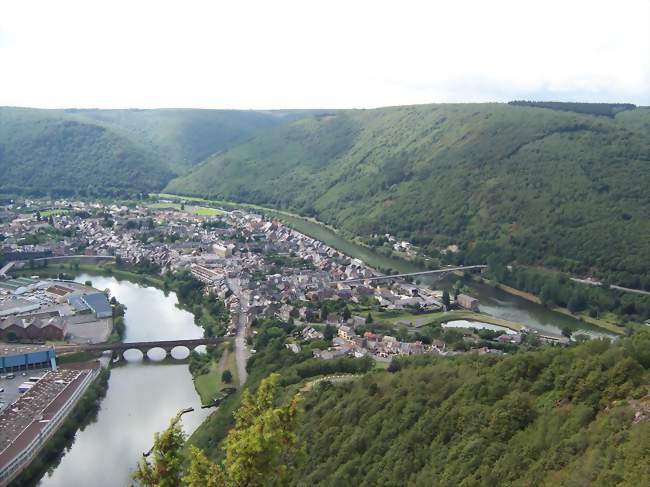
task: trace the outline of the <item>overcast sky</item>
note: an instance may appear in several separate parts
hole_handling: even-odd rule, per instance
[[[368,107],[416,103],[498,101],[517,99],[576,101],[622,101],[650,105],[650,0],[437,1],[283,0],[244,1],[46,0],[0,0],[0,105],[48,107],[105,107],[303,108]]]

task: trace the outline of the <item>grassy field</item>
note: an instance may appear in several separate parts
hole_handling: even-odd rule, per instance
[[[209,207],[189,205],[185,207],[184,211],[197,215],[202,216],[210,216],[219,215],[224,213],[224,211],[219,209]],[[180,203],[168,202],[163,202],[159,203],[155,203],[147,205],[149,207],[155,209],[166,209],[181,210],[182,205]]]
[[[63,208],[54,208],[56,209],[51,209],[40,211],[41,217],[46,218],[50,216],[54,216],[65,215],[71,213],[71,210]]]
[[[230,386],[236,387],[238,383],[238,379],[235,358],[235,353],[226,349],[223,354],[219,362],[212,362],[209,373],[199,376],[194,380],[194,384],[203,404],[207,404],[214,399],[216,395],[223,387]],[[231,370],[233,381],[229,384],[222,383],[221,378],[222,372],[226,370]]]

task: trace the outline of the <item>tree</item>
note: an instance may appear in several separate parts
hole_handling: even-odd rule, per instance
[[[442,298],[442,302],[444,306],[449,307],[451,302],[449,293],[446,289],[444,290],[443,291]]]
[[[345,321],[349,320],[351,317],[351,313],[348,307],[346,305],[344,309],[343,308],[342,316]]]
[[[185,436],[180,425],[181,412],[172,419],[168,428],[161,433],[156,433],[153,447],[149,454],[153,456],[153,462],[149,463],[148,456],[141,460],[133,476],[134,480],[147,487],[176,487],[181,484],[183,469],[184,457],[182,452],[185,441]]]
[[[394,359],[389,363],[389,364],[387,371],[391,373],[394,373],[400,370],[400,366],[398,362]]]
[[[366,318],[366,324],[372,324],[374,320],[370,312],[369,312]]]
[[[572,330],[567,326],[564,326],[562,330],[562,335],[567,338],[571,338],[572,334]]]
[[[327,320],[327,316],[329,312],[328,308],[326,303],[323,303],[320,312],[320,318],[322,322],[325,322]]]
[[[324,336],[325,340],[332,340],[332,339],[336,333],[336,330],[334,326],[327,324],[324,330]]]
[[[156,435],[153,449],[139,464],[132,478],[144,487],[242,487],[282,486],[286,484],[287,475],[301,460],[303,452],[299,447],[295,433],[297,424],[299,395],[294,398],[289,405],[275,408],[279,374],[272,374],[261,382],[255,395],[246,390],[243,395],[240,407],[235,413],[235,426],[229,433],[225,441],[226,457],[223,467],[213,463],[197,448],[190,446],[188,459],[185,455],[185,436],[180,427],[180,413],[171,422],[167,430]],[[153,455],[153,462],[148,461],[149,455]]]
[[[274,402],[277,390],[277,385],[280,375],[275,372],[262,381],[255,396],[246,390],[243,395],[241,405],[235,414],[235,427],[229,434],[226,440],[226,456],[225,469],[228,482],[237,486],[282,486],[290,468],[296,464],[300,453],[295,432],[298,415],[298,395],[294,398],[288,406],[276,408]]]
[[[187,487],[221,487],[227,485],[224,473],[220,466],[211,462],[202,451],[194,446],[190,446],[189,452],[190,458],[190,465],[187,474],[182,478],[183,484]]]
[[[221,377],[222,382],[229,384],[231,383],[233,378],[232,375],[231,371],[228,369],[227,369],[223,371]]]

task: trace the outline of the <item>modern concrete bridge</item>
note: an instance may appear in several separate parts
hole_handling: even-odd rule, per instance
[[[368,281],[386,280],[406,277],[427,275],[434,274],[439,274],[457,271],[474,270],[479,270],[486,269],[488,265],[473,265],[469,266],[449,267],[440,269],[392,275],[382,275],[364,278],[361,278],[330,282],[330,284],[349,283]]]
[[[208,338],[179,340],[157,341],[118,343],[75,345],[65,345],[56,347],[56,352],[76,352],[80,351],[95,352],[111,351],[121,357],[128,350],[136,349],[142,352],[144,358],[147,359],[147,353],[154,348],[163,350],[170,355],[172,350],[177,347],[184,347],[192,351],[197,347],[203,345],[214,345],[229,341],[233,341],[233,338],[227,337],[213,337]]]

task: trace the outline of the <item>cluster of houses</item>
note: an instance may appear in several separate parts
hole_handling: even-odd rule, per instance
[[[218,216],[198,215],[176,209],[140,205],[133,207],[77,202],[63,202],[73,210],[49,219],[45,222],[14,220],[9,224],[18,224],[21,231],[27,231],[26,225],[49,225],[69,236],[54,241],[41,249],[53,255],[83,253],[88,256],[110,256],[135,264],[145,261],[157,265],[163,273],[186,270],[205,284],[207,291],[224,300],[231,314],[230,334],[242,323],[249,326],[255,318],[294,319],[309,322],[314,304],[332,300],[342,300],[353,303],[371,302],[388,310],[406,310],[415,312],[436,311],[444,308],[441,299],[442,293],[404,281],[385,282],[366,280],[378,274],[359,260],[350,258],[321,242],[294,230],[278,221],[245,211],[235,210]],[[421,344],[393,344],[391,340],[382,340],[376,356],[393,355],[397,349],[410,353],[423,353],[429,350]],[[458,304],[474,310],[479,303],[471,297],[459,296]],[[404,251],[411,251],[410,244],[387,237]],[[340,316],[327,316],[328,323],[340,323]],[[357,348],[376,352],[372,345]],[[360,325],[361,317],[355,317],[354,327]]]

